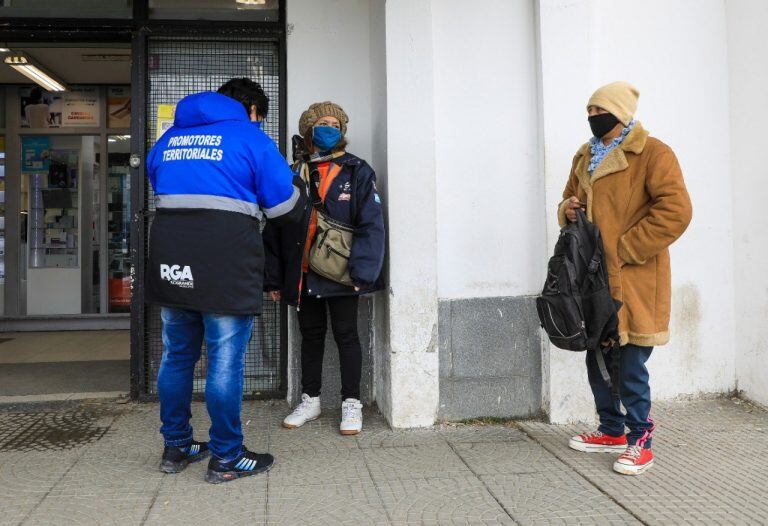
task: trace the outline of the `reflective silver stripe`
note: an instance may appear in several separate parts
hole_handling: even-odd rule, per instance
[[[290,198],[275,206],[268,209],[264,209],[264,212],[267,217],[271,219],[288,213],[293,209],[300,196],[300,190],[295,186],[293,186],[293,192]]]
[[[228,211],[241,213],[261,219],[262,215],[257,204],[232,198],[218,196],[198,194],[178,194],[174,195],[158,195],[156,203],[157,208],[175,209],[207,209]]]

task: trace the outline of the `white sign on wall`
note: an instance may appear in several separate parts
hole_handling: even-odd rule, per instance
[[[78,88],[63,94],[63,114],[62,127],[77,126],[81,126],[96,127],[100,125],[99,118],[100,99],[98,88],[94,87],[87,88]]]

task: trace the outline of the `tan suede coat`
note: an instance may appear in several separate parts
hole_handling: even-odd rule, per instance
[[[692,206],[677,159],[670,147],[649,135],[637,122],[623,142],[606,156],[591,176],[588,169],[591,158],[590,145],[585,143],[576,154],[558,213],[560,225],[566,225],[565,202],[574,195],[587,205],[587,217],[598,226],[602,234],[612,296],[624,303],[619,312],[619,328],[622,345],[660,346],[668,343],[671,296],[671,272],[668,248],[686,229],[692,217]]]

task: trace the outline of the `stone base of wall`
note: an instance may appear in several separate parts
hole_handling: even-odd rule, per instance
[[[526,418],[539,416],[542,408],[542,379],[541,338],[534,297],[499,297],[439,301],[440,390],[439,419],[453,421],[481,417]]]

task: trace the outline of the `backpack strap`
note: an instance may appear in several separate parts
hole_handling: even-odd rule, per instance
[[[620,401],[621,397],[621,387],[622,369],[620,343],[618,340],[614,340],[609,352],[613,352],[612,363],[612,381],[611,383],[613,400]]]
[[[605,382],[610,386],[613,387],[612,377],[607,368],[605,360],[605,353],[609,352],[611,348],[605,348],[596,350],[596,361],[602,377]]]
[[[605,382],[611,389],[612,398],[616,401],[620,401],[621,395],[620,389],[622,372],[620,350],[620,343],[614,339],[611,346],[602,348],[596,351],[596,361],[602,377]],[[611,370],[609,371],[605,361],[605,355],[609,353],[613,353],[611,365]]]
[[[602,261],[603,255],[602,243],[601,243],[599,230],[596,228],[592,228],[593,236],[593,241],[594,251],[588,265],[588,270],[589,274],[594,274],[598,271]],[[577,218],[577,222],[581,224],[586,224],[588,220],[583,210],[579,208],[576,210]]]
[[[322,182],[322,189],[320,174],[317,166],[306,166],[302,167],[307,173],[307,178],[310,189],[312,204],[316,209],[328,215],[328,212],[325,203],[325,197],[329,188],[342,169],[342,166],[331,162],[327,176]]]

